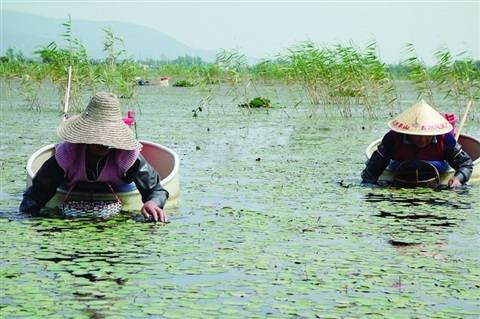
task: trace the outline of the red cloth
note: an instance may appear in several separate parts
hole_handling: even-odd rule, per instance
[[[417,147],[412,143],[405,143],[405,138],[409,139],[403,134],[397,132],[391,131],[394,139],[394,147],[392,159],[399,161],[414,160],[436,161],[440,161],[444,159],[445,149],[445,145],[444,140],[445,134],[443,135],[436,136],[436,143],[433,142],[426,146],[425,148],[421,149]]]

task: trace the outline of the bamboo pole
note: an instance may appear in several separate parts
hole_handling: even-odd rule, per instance
[[[65,121],[66,120],[68,108],[70,91],[71,81],[72,66],[69,66],[68,73],[67,84],[66,93],[65,91],[64,105],[63,116],[63,120],[61,121]]]
[[[455,134],[455,138],[457,141],[459,137],[465,121],[470,107],[472,103],[471,99],[467,104],[465,112],[463,116],[460,124],[458,129]]]

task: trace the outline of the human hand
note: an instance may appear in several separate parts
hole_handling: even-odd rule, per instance
[[[147,218],[152,217],[156,223],[158,221],[164,222],[167,222],[168,220],[166,213],[153,201],[148,201],[146,202],[145,202],[141,210],[142,215]]]
[[[451,178],[448,182],[448,186],[451,188],[460,187],[462,185],[458,178],[455,176]]]

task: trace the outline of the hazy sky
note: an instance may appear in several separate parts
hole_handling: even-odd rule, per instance
[[[479,59],[480,43],[480,0],[460,1],[395,1],[391,0],[377,1],[238,1],[231,0],[217,1],[176,1],[140,0],[136,1],[86,0],[77,1],[71,0],[56,1],[52,0],[1,0],[1,10],[18,11],[67,20],[69,12],[75,24],[75,19],[85,19],[105,21],[120,21],[147,26],[164,33],[191,47],[206,49],[238,49],[240,53],[259,58],[270,57],[278,53],[286,53],[285,48],[290,48],[303,41],[309,40],[322,45],[348,44],[350,40],[360,48],[364,48],[366,43],[372,40],[376,41],[381,59],[388,63],[397,63],[403,56],[405,44],[414,43],[418,55],[426,61],[431,61],[434,51],[446,46],[454,55],[467,50],[472,58]]]

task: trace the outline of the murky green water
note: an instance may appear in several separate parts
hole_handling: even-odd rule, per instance
[[[213,88],[211,101],[195,119],[192,112],[207,94],[195,88],[139,87],[139,97],[132,101],[123,100],[125,113],[128,108],[136,110],[138,138],[162,144],[176,151],[181,159],[181,205],[169,213],[171,223],[164,225],[137,222],[127,216],[104,222],[47,218],[21,218],[16,213],[25,185],[25,164],[29,156],[40,147],[57,141],[55,130],[60,121],[61,94],[46,93],[50,107],[33,112],[13,91],[10,100],[2,100],[2,116],[0,226],[0,316],[10,318],[25,317],[72,318],[361,318],[475,318],[480,310],[479,226],[480,187],[474,185],[451,191],[374,189],[359,186],[359,175],[364,166],[366,145],[385,133],[389,109],[379,111],[379,119],[362,118],[360,107],[355,118],[340,118],[334,109],[320,107],[313,109],[306,104],[295,105],[302,97],[301,91],[282,86],[250,86],[249,97],[264,95],[285,108],[249,111],[236,106],[247,97],[227,86]],[[480,136],[478,123],[466,123],[463,133]],[[403,96],[403,108],[410,106],[416,96],[407,92]]]

